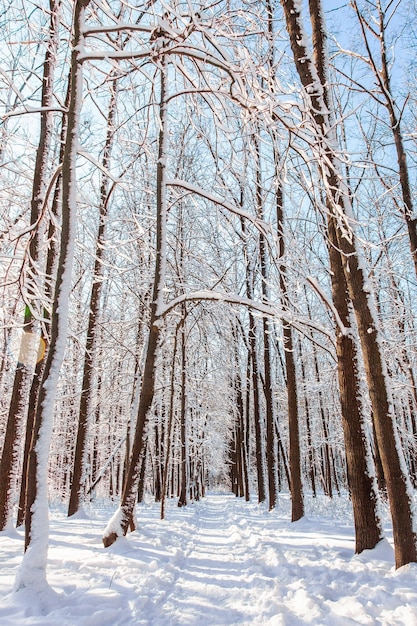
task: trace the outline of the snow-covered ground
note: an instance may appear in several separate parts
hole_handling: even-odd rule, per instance
[[[112,511],[97,505],[89,510],[89,516],[68,519],[56,509],[51,513],[51,545],[49,553],[48,580],[52,588],[37,595],[26,590],[13,594],[12,589],[23,548],[23,533],[12,531],[0,535],[0,626],[23,626],[35,624],[45,626],[191,625],[195,626],[246,625],[300,626],[304,624],[336,626],[354,625],[417,626],[417,565],[406,566],[395,572],[390,536],[373,551],[355,557],[351,515],[345,498],[309,500],[307,517],[294,525],[289,522],[289,500],[281,495],[277,510],[271,513],[256,503],[248,504],[229,495],[213,494],[198,503],[179,509],[170,503],[165,521],[159,521],[159,506],[149,503],[138,508],[138,530],[106,550],[101,545],[101,533]]]

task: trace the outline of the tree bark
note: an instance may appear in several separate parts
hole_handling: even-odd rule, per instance
[[[282,0],[288,30],[295,62],[304,90],[303,94],[308,104],[308,112],[315,125],[315,144],[313,148],[316,154],[321,177],[327,193],[327,206],[336,231],[337,247],[341,254],[345,278],[354,309],[361,343],[368,387],[374,413],[376,434],[386,481],[392,517],[396,568],[417,560],[416,537],[413,526],[411,485],[407,476],[393,413],[387,374],[380,347],[378,322],[374,313],[369,284],[364,272],[363,262],[359,255],[355,235],[351,226],[351,214],[349,193],[336,155],[330,115],[332,110],[329,94],[326,68],[325,31],[321,3],[317,0],[310,0],[310,12],[316,61],[315,67],[305,45],[306,39],[301,23],[301,18],[298,8],[293,0]]]
[[[155,391],[155,373],[157,349],[161,330],[161,319],[159,315],[159,307],[163,302],[163,289],[165,281],[166,261],[166,227],[167,215],[166,158],[167,136],[167,70],[166,61],[163,57],[161,61],[160,80],[160,101],[159,105],[160,125],[156,185],[157,227],[156,258],[151,309],[150,329],[148,339],[136,425],[130,461],[123,490],[120,507],[105,530],[103,537],[103,546],[108,547],[114,543],[118,537],[126,534],[132,519],[137,496],[139,475],[141,461],[144,456],[144,434]]]
[[[353,338],[350,321],[348,292],[340,253],[336,246],[336,226],[334,220],[329,218],[329,247],[330,265],[332,272],[332,284],[333,302],[345,329],[344,333],[337,325],[336,334],[337,368],[346,456],[348,483],[352,501],[355,530],[355,552],[359,553],[366,549],[373,549],[382,537],[381,525],[378,515],[378,495],[371,463],[370,447],[359,401],[360,395],[360,385],[358,373],[358,363],[355,342]]]
[[[26,306],[24,320],[24,332],[22,341],[21,354],[29,347],[25,343],[36,342],[36,321],[32,310],[39,309],[37,280],[38,272],[37,264],[40,253],[40,221],[42,216],[48,172],[48,164],[53,128],[53,113],[48,109],[53,103],[53,84],[59,38],[59,31],[61,0],[49,0],[50,16],[49,36],[43,69],[41,105],[44,109],[40,114],[40,135],[36,158],[32,189],[30,223],[33,229],[30,236],[28,264],[28,296],[30,300]],[[13,505],[13,495],[16,483],[21,426],[27,404],[34,364],[28,363],[23,356],[22,362],[19,354],[19,361],[16,368],[0,466],[0,530],[4,529],[11,521]],[[31,347],[37,352],[36,346]]]
[[[16,588],[40,585],[45,581],[49,531],[48,526],[48,458],[52,427],[53,411],[59,372],[64,355],[67,336],[68,312],[68,300],[70,291],[74,250],[77,204],[76,203],[76,160],[83,77],[82,63],[78,60],[83,48],[83,36],[82,32],[85,12],[90,0],[77,0],[74,9],[71,66],[71,92],[68,115],[68,129],[62,169],[62,209],[61,242],[51,324],[51,339],[36,410],[31,450],[29,454],[25,536],[25,555],[16,580]]]

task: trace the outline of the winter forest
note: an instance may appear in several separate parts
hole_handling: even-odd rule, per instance
[[[417,530],[413,503],[417,486],[417,258],[416,5],[414,0],[280,0],[150,0],[134,3],[123,0],[0,0],[0,287],[1,291],[0,394],[0,540],[19,537],[13,586],[15,594],[47,588],[50,507],[59,510],[61,528],[68,517],[81,523],[86,507],[107,503],[101,522],[101,559],[141,531],[142,517],[153,511],[152,523],[179,524],[196,508],[227,517],[227,506],[239,512],[261,510],[266,521],[285,511],[286,528],[299,528],[312,502],[338,502],[350,519],[353,550],[365,565],[389,529],[393,551],[391,574],[406,565],[416,578]],[[299,621],[247,621],[262,624],[417,624],[417,613],[389,621],[307,621],[307,614]],[[172,621],[87,621],[78,623],[194,624]],[[224,494],[225,509],[217,508],[209,494]],[[206,624],[239,623],[232,616]]]

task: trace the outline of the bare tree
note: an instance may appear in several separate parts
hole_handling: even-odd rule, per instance
[[[416,538],[413,528],[411,490],[401,449],[392,408],[388,378],[379,340],[379,326],[372,303],[372,296],[352,225],[349,193],[337,154],[331,119],[332,108],[327,74],[326,37],[321,2],[310,0],[310,11],[316,60],[314,64],[308,51],[299,8],[292,0],[282,0],[283,7],[295,63],[304,90],[303,95],[308,106],[308,111],[314,124],[313,146],[326,193],[327,208],[335,233],[337,247],[340,251],[346,283],[355,312],[362,349],[369,391],[375,418],[376,434],[387,484],[393,525],[396,564],[397,568],[417,559]]]
[[[16,579],[16,588],[42,586],[46,579],[46,565],[48,546],[48,457],[51,435],[54,404],[59,373],[64,355],[67,334],[68,312],[68,300],[71,282],[77,207],[76,202],[76,160],[83,73],[82,64],[78,61],[83,48],[83,29],[86,9],[90,0],[77,0],[74,7],[72,51],[71,58],[71,90],[68,115],[68,129],[62,168],[62,205],[61,244],[52,314],[50,344],[41,386],[39,393],[31,449],[29,454],[25,536],[25,555]]]
[[[68,516],[75,514],[81,506],[86,478],[86,444],[91,407],[95,349],[98,319],[103,279],[102,265],[105,247],[105,232],[110,194],[109,189],[109,177],[103,173],[100,190],[99,223],[97,237],[93,275],[93,282],[90,296],[87,335],[85,350],[77,436],[73,469],[73,474],[68,511]],[[114,126],[117,103],[117,81],[113,71],[109,81],[110,95],[107,116],[107,134],[103,153],[102,166],[104,172],[109,170],[111,152],[115,130]]]
[[[39,305],[40,274],[39,270],[41,239],[41,223],[48,197],[47,193],[50,155],[53,130],[53,103],[54,73],[57,61],[61,4],[60,0],[49,0],[50,20],[47,47],[43,68],[42,89],[40,113],[40,134],[33,178],[30,221],[31,230],[26,272],[28,277],[24,298],[26,303],[24,319],[24,332],[14,379],[5,437],[0,465],[0,530],[4,529],[11,520],[18,467],[21,426],[27,406],[28,397],[34,365],[30,363],[33,352],[40,355],[34,360],[42,362],[45,351],[44,346],[38,351],[37,325],[36,321],[37,313],[43,313],[44,302]]]
[[[407,97],[401,106],[397,102],[393,88],[390,72],[390,64],[387,47],[387,30],[398,9],[400,3],[387,2],[385,8],[380,0],[373,2],[365,1],[364,11],[360,9],[357,1],[353,0],[351,4],[357,17],[361,31],[367,54],[366,60],[374,75],[378,89],[377,95],[371,92],[375,99],[385,107],[389,117],[389,124],[394,140],[397,159],[399,181],[401,190],[402,202],[400,209],[405,221],[408,233],[411,254],[416,275],[417,277],[417,219],[414,215],[414,211],[408,164],[402,129],[402,120],[404,109],[407,103]],[[376,41],[379,48],[379,60],[375,58],[370,39]]]

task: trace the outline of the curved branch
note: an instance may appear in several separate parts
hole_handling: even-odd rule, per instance
[[[282,319],[288,324],[297,329],[299,324],[309,327],[321,333],[334,344],[334,340],[331,333],[324,327],[315,323],[311,319],[293,315],[290,311],[285,310],[273,303],[264,303],[230,293],[205,290],[198,291],[182,294],[171,301],[160,306],[156,312],[156,324],[160,323],[165,316],[181,303],[192,301],[206,301],[221,302],[243,306],[253,309],[265,316]]]

